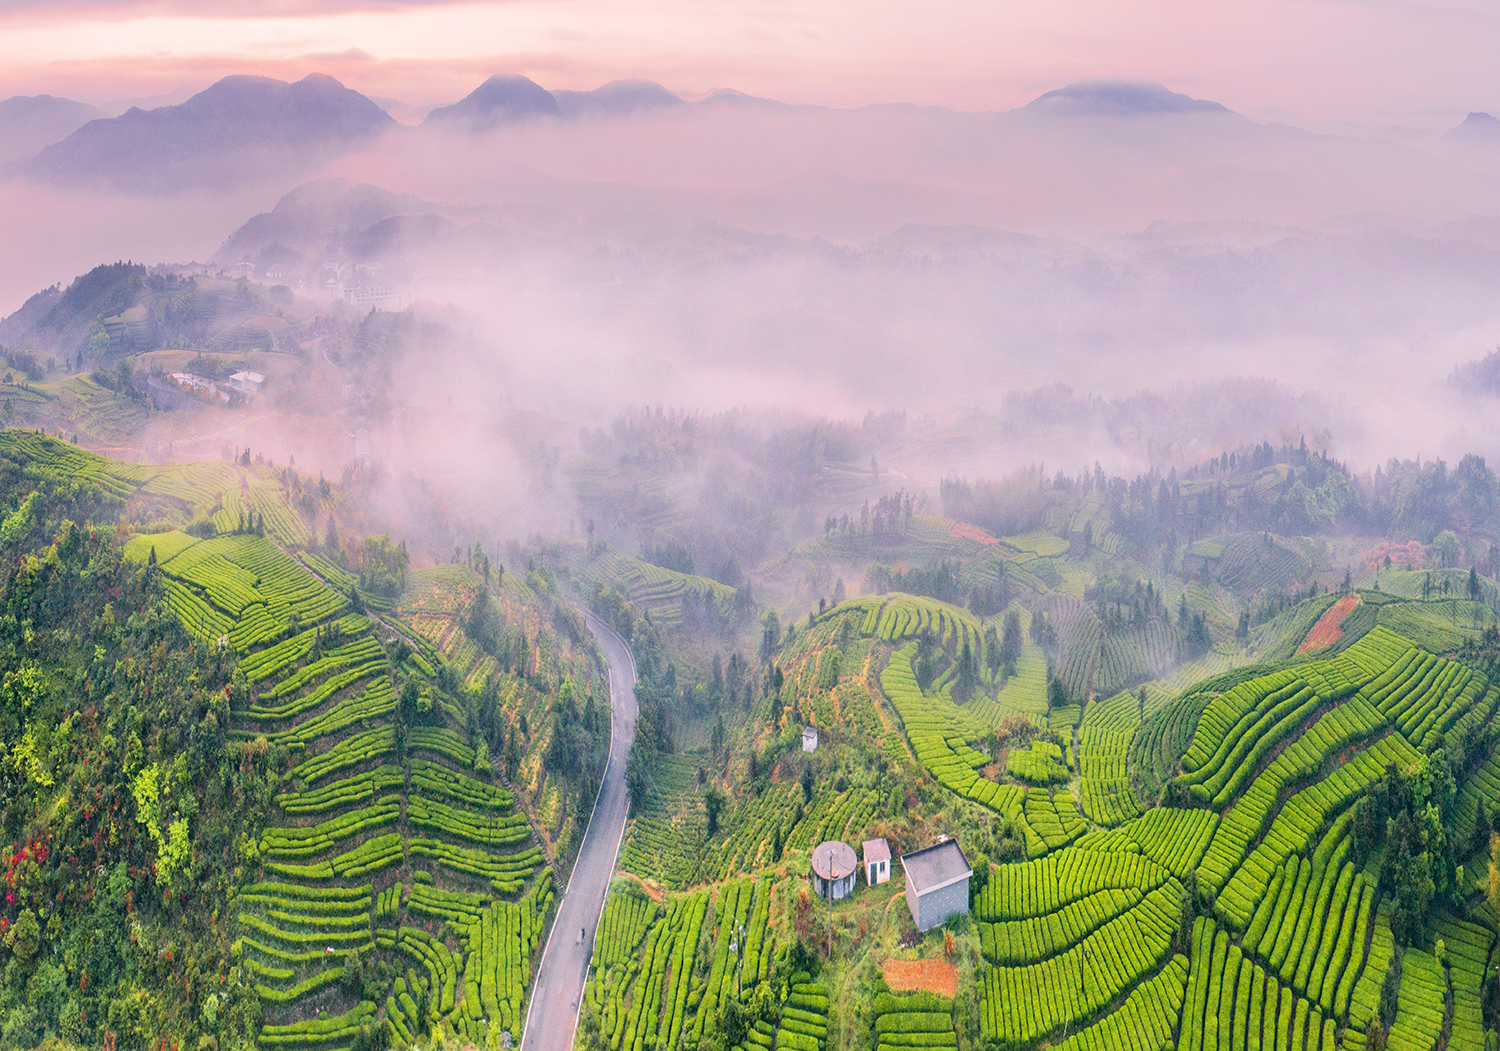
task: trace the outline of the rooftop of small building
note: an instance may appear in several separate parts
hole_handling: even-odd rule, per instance
[[[972,875],[972,869],[957,842],[949,839],[915,852],[903,855],[901,860],[909,886],[914,887],[919,894],[946,886],[964,877]]]
[[[815,874],[823,880],[839,879],[851,875],[857,869],[857,861],[852,847],[840,841],[828,841],[817,846],[812,853],[812,867]]]
[[[889,861],[891,857],[889,844],[883,837],[863,842],[862,847],[864,859],[867,864],[876,861]]]

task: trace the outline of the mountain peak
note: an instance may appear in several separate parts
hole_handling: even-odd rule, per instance
[[[1500,145],[1500,120],[1486,112],[1470,112],[1462,122],[1447,132],[1444,137],[1448,141],[1471,144]]]
[[[562,113],[554,96],[524,75],[492,75],[466,97],[453,104],[432,110],[423,123],[467,125],[469,131],[483,131],[504,123],[509,123],[546,116],[561,117]]]
[[[623,79],[610,82],[590,91],[557,90],[552,93],[565,116],[619,116],[643,110],[675,106],[683,103],[679,97],[656,82],[642,79]]]
[[[1128,117],[1132,116],[1213,112],[1228,113],[1228,109],[1215,101],[1197,99],[1171,91],[1159,83],[1116,80],[1092,80],[1075,83],[1043,94],[1025,106],[1026,110],[1055,115]]]
[[[329,76],[314,73],[293,84],[259,76],[235,75],[224,78],[180,104],[146,111],[134,107],[118,117],[89,121],[62,141],[46,148],[28,165],[28,174],[46,181],[82,183],[104,180],[126,189],[172,190],[191,185],[236,183],[286,164],[315,164],[326,151],[340,152],[393,126],[395,122],[372,101]]]
[[[0,101],[0,164],[7,164],[33,155],[44,147],[62,139],[89,121],[105,116],[104,112],[91,105],[48,95],[16,96]]]

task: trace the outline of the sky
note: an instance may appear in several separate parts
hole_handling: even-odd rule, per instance
[[[1492,57],[1500,47],[1500,6],[1488,0],[1219,0],[1053,0],[744,0],[731,4],[689,0],[510,0],[474,3],[295,0],[226,3],[221,0],[52,0],[0,0],[0,95],[51,93],[98,103],[200,88],[229,73],[256,73],[288,79],[323,71],[368,94],[419,107],[453,101],[493,72],[524,73],[549,88],[589,89],[622,76],[650,78],[688,96],[727,87],[791,102],[845,107],[900,102],[973,110],[1009,109],[1070,81],[1103,77],[1153,80],[1244,112],[1373,125],[1448,126],[1469,110],[1500,110],[1500,79],[1494,78]]]

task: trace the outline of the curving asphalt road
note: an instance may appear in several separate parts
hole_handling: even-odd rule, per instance
[[[638,715],[634,691],[636,676],[632,657],[623,639],[599,619],[585,611],[585,621],[599,643],[608,663],[612,717],[610,750],[606,770],[579,853],[539,965],[524,1026],[521,1051],[569,1051],[572,1046],[594,938],[615,866],[628,812],[624,773]],[[587,931],[580,942],[579,930]]]

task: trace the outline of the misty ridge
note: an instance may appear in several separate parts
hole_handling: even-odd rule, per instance
[[[335,477],[353,462],[379,465],[388,513],[414,523],[442,504],[442,522],[473,516],[512,536],[605,522],[578,473],[614,448],[622,422],[661,412],[723,436],[666,473],[674,507],[701,510],[708,534],[743,511],[725,496],[777,485],[770,445],[798,446],[793,473],[864,472],[875,455],[892,483],[937,501],[939,481],[1039,469],[1134,474],[1182,469],[1241,446],[1309,439],[1358,475],[1391,458],[1497,455],[1487,385],[1449,379],[1500,339],[1492,291],[1500,274],[1500,161],[1481,116],[1420,146],[1268,125],[1156,85],[1093,82],[1056,89],[1009,113],[972,113],[896,104],[838,111],[722,92],[691,103],[648,81],[617,82],[591,92],[550,92],[523,77],[498,76],[410,128],[329,77],[289,83],[233,76],[178,104],[87,120],[77,107],[50,117],[57,139],[12,164],[1,191],[11,243],[36,245],[0,267],[7,307],[0,344],[84,373],[133,361],[138,388],[166,351],[219,354],[268,375],[267,399],[207,445],[164,415],[147,423],[140,448],[187,457],[247,445],[285,451]],[[749,541],[701,538],[698,557],[719,576],[815,530],[827,492],[798,495]],[[886,412],[905,413],[902,432],[815,454],[817,438]],[[635,511],[611,517],[628,544],[655,542]],[[63,214],[89,233],[47,240]],[[113,259],[135,261],[85,282]]]

